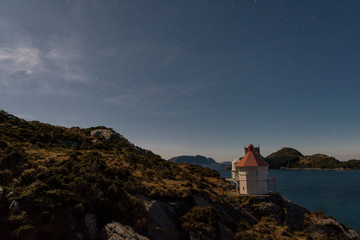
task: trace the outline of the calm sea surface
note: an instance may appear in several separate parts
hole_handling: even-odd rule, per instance
[[[312,211],[322,210],[324,214],[332,216],[341,223],[350,227],[360,233],[360,170],[347,170],[343,171],[329,170],[269,170],[268,177],[276,177],[276,189],[283,197],[296,203]],[[230,170],[226,170],[224,166],[214,165],[204,165],[204,166],[215,169],[225,178],[231,177]],[[273,185],[269,181],[269,188],[273,191]]]

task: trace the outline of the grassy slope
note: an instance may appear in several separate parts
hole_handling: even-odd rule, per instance
[[[144,229],[145,217],[144,209],[140,201],[143,196],[153,199],[169,200],[183,198],[195,193],[216,199],[217,192],[223,191],[217,187],[219,182],[224,183],[216,171],[193,165],[184,165],[168,162],[149,151],[136,147],[124,138],[118,142],[99,141],[95,143],[95,138],[90,136],[91,129],[57,127],[37,122],[27,122],[0,111],[0,181],[6,193],[13,191],[16,195],[1,207],[6,208],[11,200],[15,199],[20,202],[23,213],[3,216],[2,222],[6,222],[6,226],[0,229],[3,236],[12,233],[24,226],[36,227],[36,231],[45,235],[49,233],[52,237],[61,236],[66,232],[70,236],[73,232],[71,228],[79,228],[83,227],[70,224],[75,219],[81,219],[87,213],[93,213],[97,215],[99,227],[114,220],[125,223],[134,227],[140,232]]]
[[[260,202],[248,197],[234,196],[229,184],[214,170],[194,165],[171,163],[148,151],[135,146],[124,138],[116,142],[111,142],[89,136],[92,128],[88,129],[59,127],[34,121],[28,122],[0,111],[0,182],[4,189],[5,196],[0,200],[0,239],[64,239],[76,239],[76,233],[85,233],[84,218],[86,214],[96,214],[97,226],[100,230],[107,223],[115,221],[132,226],[138,233],[147,235],[147,217],[143,200],[144,198],[174,202],[187,199],[191,202],[194,195],[200,196],[212,204],[236,212],[240,204],[250,212],[257,213]],[[191,231],[217,238],[217,216],[210,207],[195,207],[179,218],[185,237]],[[265,231],[262,225],[245,218],[238,212],[240,222],[231,223],[227,226],[235,232],[237,239],[276,238],[271,233]],[[302,231],[289,231],[284,222],[276,223],[269,217],[257,215],[262,220],[284,239],[304,239],[315,226],[311,219],[312,214],[307,212],[305,225]],[[9,211],[9,205],[14,199],[20,203],[20,211]],[[279,201],[281,212],[286,210],[280,197]],[[210,218],[204,217],[210,214]]]

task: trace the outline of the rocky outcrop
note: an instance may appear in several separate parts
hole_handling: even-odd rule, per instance
[[[110,129],[98,129],[91,131],[91,133],[90,133],[92,137],[101,138],[102,138],[108,141],[116,142],[122,139],[124,139],[123,136],[116,132]]]
[[[173,240],[180,239],[180,233],[178,229],[178,221],[177,223],[179,217],[176,212],[173,206],[166,202],[155,200],[153,201],[149,201],[145,202],[145,208],[147,212],[148,218],[148,234],[151,239],[158,240],[166,239],[169,240]]]
[[[118,222],[113,222],[106,225],[105,224],[104,231],[104,239],[107,240],[148,240],[150,239],[146,237],[139,234],[132,228],[128,226],[122,224]]]
[[[231,209],[221,204],[213,204],[212,206],[218,215],[220,219],[220,223],[222,223],[223,227],[219,226],[221,228],[219,229],[223,229],[226,233],[225,225],[230,226],[236,224],[239,219],[240,214],[241,214],[240,212],[235,210],[236,209]]]
[[[315,230],[311,233],[311,237],[315,239],[327,239],[331,236],[338,235],[340,240],[341,236],[343,236],[347,237],[349,239],[356,240],[360,239],[360,236],[353,230],[339,223],[334,219],[330,217],[328,218],[321,218],[317,220],[315,226],[314,225]]]
[[[302,229],[304,225],[304,221],[305,217],[304,214],[305,212],[304,208],[290,201],[286,200],[284,200],[285,205],[286,209],[285,216],[285,222],[289,229],[294,230],[298,230]]]
[[[273,219],[276,223],[280,224],[282,221],[283,209],[279,206],[275,204],[272,202],[262,202],[261,204],[260,202],[259,211],[261,216],[267,216]]]
[[[175,240],[184,238],[183,231],[181,228],[181,224],[180,220],[183,215],[195,206],[211,206],[215,211],[219,217],[217,239],[223,240],[232,239],[234,238],[234,232],[227,226],[236,224],[239,217],[239,213],[220,204],[215,204],[210,202],[204,198],[197,195],[193,195],[191,200],[185,201],[179,201],[172,203],[155,200],[153,201],[145,201],[145,208],[147,212],[148,228],[148,235],[150,239],[171,239]],[[196,233],[189,232],[189,239],[211,239],[204,236],[199,237]]]

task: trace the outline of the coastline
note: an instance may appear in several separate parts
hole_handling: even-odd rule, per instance
[[[329,171],[343,171],[356,170],[360,170],[359,168],[290,168],[283,167],[279,168],[270,168],[273,170],[277,169],[280,170],[319,170],[324,171],[322,170]]]
[[[356,184],[359,180],[360,176],[360,169],[343,169],[348,171],[333,169],[294,168],[282,169],[276,168],[274,169],[269,169],[269,176],[276,178],[276,188],[281,194],[285,198],[295,202],[309,210],[315,212],[321,210],[328,216],[332,216],[343,224],[349,226],[360,233],[360,225],[357,220],[360,213],[360,209],[357,208],[358,204],[358,197],[360,193],[357,189]],[[231,177],[229,170],[226,170],[224,166],[218,165],[203,165],[206,167],[211,167],[219,172],[223,178],[227,178]],[[306,171],[285,171],[287,170],[308,170]],[[326,184],[331,182],[337,184]]]

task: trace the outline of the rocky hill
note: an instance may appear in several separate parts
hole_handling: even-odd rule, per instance
[[[295,167],[303,156],[300,152],[295,149],[287,147],[285,147],[273,153],[266,157],[266,161],[269,163],[271,168],[275,168],[286,167],[290,168],[291,167]]]
[[[306,168],[340,168],[342,167],[342,163],[338,160],[333,157],[330,157],[324,154],[315,154],[313,155],[307,156],[303,158],[299,161],[299,166]]]
[[[341,168],[348,169],[356,169],[360,168],[360,160],[351,160],[343,162],[338,160],[333,157],[330,157],[324,154],[316,154],[308,156],[305,156],[301,153],[295,149],[286,147],[281,149],[278,151],[273,153],[266,157],[266,161],[269,163],[271,168],[300,168],[333,169],[337,169]]]
[[[204,164],[218,164],[214,159],[205,157],[203,156],[197,155],[195,156],[182,156],[174,157],[168,160],[171,162],[184,163],[203,165]]]
[[[111,129],[103,127],[97,127],[88,129],[59,127],[34,121],[28,122],[0,110],[0,239],[107,239],[111,240],[122,239],[254,239],[360,239],[355,231],[320,213],[312,213],[297,205],[281,198],[279,194],[273,193],[261,198],[235,195],[233,186],[220,177],[216,171],[194,165],[183,164],[166,161],[150,151],[135,146],[122,136]]]

